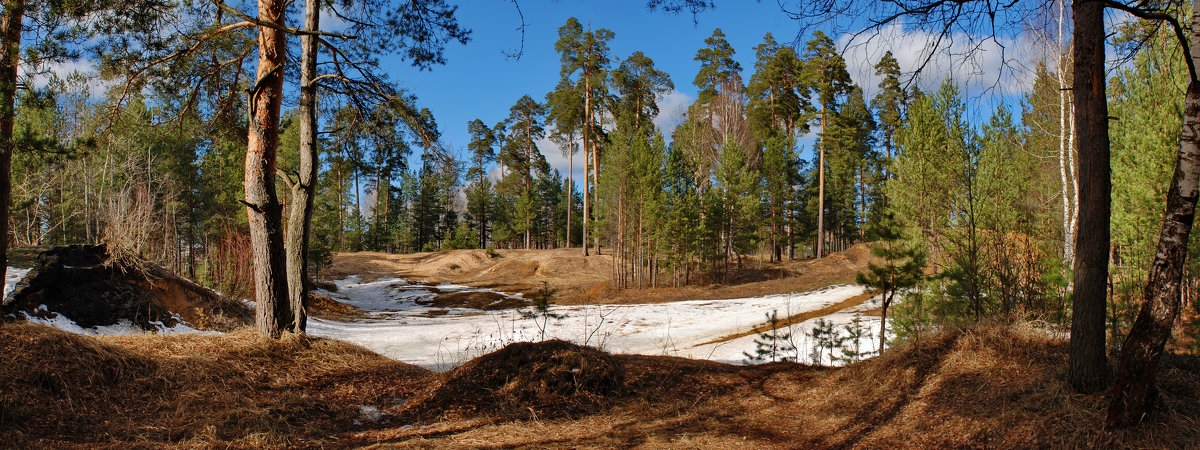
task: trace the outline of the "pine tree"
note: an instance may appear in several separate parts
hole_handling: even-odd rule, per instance
[[[881,241],[871,247],[871,253],[884,261],[882,265],[868,263],[868,271],[857,275],[856,282],[871,288],[881,296],[881,324],[879,336],[881,351],[887,340],[886,333],[888,322],[888,311],[897,295],[916,286],[924,276],[924,271],[926,264],[924,253],[916,246],[910,245],[903,240],[901,225],[896,222],[892,213],[884,213],[881,221],[876,224],[874,233]]]
[[[841,98],[850,91],[851,83],[844,59],[836,52],[833,41],[820,31],[816,31],[812,40],[808,42],[803,56],[805,84],[809,91],[816,96],[817,111],[815,120],[821,128],[817,164],[817,183],[818,191],[816,257],[825,256],[826,230],[825,216],[826,156],[826,132],[836,113]]]
[[[900,83],[900,69],[897,61],[890,50],[883,55],[875,66],[875,75],[882,77],[878,86],[879,90],[870,103],[878,118],[878,130],[882,134],[881,139],[885,149],[884,170],[884,178],[890,178],[891,174],[886,168],[892,163],[896,148],[895,135],[902,123],[906,101],[906,94]]]
[[[639,51],[637,51],[621,62],[611,75],[612,83],[616,90],[618,97],[615,115],[627,115],[631,117],[630,121],[634,130],[647,130],[653,127],[652,121],[659,113],[657,102],[660,97],[674,88],[670,75],[656,68],[653,60]]]
[[[590,155],[591,171],[591,183],[599,184],[600,173],[600,143],[604,137],[602,108],[609,103],[608,94],[610,57],[608,44],[614,37],[614,33],[606,29],[584,31],[578,19],[571,17],[559,30],[559,38],[555,45],[555,50],[559,52],[562,64],[561,75],[563,79],[575,78],[576,89],[581,83],[582,87],[583,111],[582,138],[586,162]],[[589,200],[587,183],[585,181],[584,194],[584,235],[583,256],[590,254],[587,241],[588,225],[591,215],[589,203],[594,203],[599,198],[594,194]],[[599,240],[598,235],[594,241],[598,253],[599,251]],[[585,175],[588,167],[585,162]]]
[[[755,353],[743,352],[747,364],[782,361],[784,362],[795,361],[797,350],[791,340],[791,332],[782,325],[777,315],[777,311],[766,313],[766,322],[759,328],[763,329],[754,340],[755,346]]]
[[[534,181],[535,171],[547,165],[545,159],[535,143],[544,137],[545,133],[543,122],[546,111],[544,106],[527,95],[520,98],[510,109],[510,115],[506,122],[506,126],[509,131],[501,158],[505,163],[520,178],[510,179],[510,189],[518,193],[514,196],[519,199],[516,216],[520,221],[514,223],[515,231],[524,235],[524,249],[532,248],[532,237],[534,214],[533,208],[536,201]]]
[[[486,175],[486,166],[496,157],[495,148],[496,138],[493,131],[478,118],[468,123],[468,130],[471,140],[467,148],[471,152],[472,166],[467,173],[468,177],[476,180],[468,193],[468,208],[475,220],[475,228],[478,232],[478,246],[483,247],[487,246],[488,217],[491,184]]]

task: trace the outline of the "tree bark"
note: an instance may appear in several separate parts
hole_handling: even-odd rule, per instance
[[[589,256],[589,251],[588,232],[590,211],[589,182],[589,166],[590,162],[589,131],[588,123],[589,119],[586,114],[589,104],[585,104],[585,117],[583,125],[584,171],[583,207],[582,216],[582,229],[581,244],[583,256]]]
[[[1068,372],[1068,381],[1076,391],[1083,393],[1096,392],[1108,386],[1111,376],[1105,352],[1105,291],[1110,241],[1110,209],[1111,191],[1108,122],[1105,81],[1105,37],[1103,3],[1096,0],[1081,0],[1074,3],[1074,46],[1075,74],[1073,86],[1079,143],[1079,201],[1080,208],[1075,255],[1076,271]]]
[[[0,20],[0,38],[4,47],[0,52],[0,116],[0,268],[7,268],[7,249],[9,241],[9,209],[11,201],[11,158],[16,146],[13,140],[13,133],[15,114],[15,95],[18,78],[18,70],[23,14],[25,6],[22,0],[9,0],[5,2],[3,16]]]
[[[1059,162],[1063,215],[1062,219],[1064,234],[1064,245],[1063,254],[1064,264],[1069,267],[1073,265],[1075,236],[1074,229],[1076,215],[1077,193],[1075,178],[1074,158],[1069,156],[1073,153],[1068,137],[1072,133],[1068,130],[1073,127],[1073,122],[1068,124],[1068,91],[1065,74],[1067,62],[1065,44],[1063,44],[1063,28],[1065,20],[1065,5],[1064,0],[1059,0],[1058,35],[1058,58],[1057,79],[1060,85],[1059,96],[1060,115],[1059,120]],[[1068,180],[1068,169],[1072,175]]]
[[[819,175],[818,180],[819,187],[818,198],[818,224],[816,248],[816,258],[824,257],[824,169],[825,149],[824,140],[822,139],[819,146],[819,164],[818,171]],[[824,106],[822,106],[821,119],[822,134],[826,131],[826,124]]]
[[[275,27],[259,26],[259,59],[255,86],[249,92],[251,114],[245,168],[245,193],[255,274],[256,326],[258,331],[271,337],[278,337],[293,321],[285,280],[285,263],[281,206],[276,195],[275,182],[283,76],[283,65],[286,59],[286,35]],[[284,2],[280,0],[258,0],[259,19],[282,27],[284,23]]]
[[[1106,422],[1109,427],[1136,425],[1151,409],[1157,393],[1155,382],[1157,367],[1173,325],[1181,309],[1181,285],[1188,240],[1194,219],[1200,180],[1200,85],[1195,79],[1196,74],[1192,74],[1185,97],[1183,127],[1173,180],[1167,196],[1167,204],[1157,251],[1144,292],[1144,304],[1124,344]],[[1189,58],[1200,63],[1200,21],[1194,6],[1190,51]]]
[[[316,84],[317,42],[314,36],[304,34],[301,38],[301,69],[299,113],[299,169],[296,180],[291,186],[291,206],[288,210],[287,234],[285,244],[289,303],[293,314],[292,332],[302,333],[306,330],[307,316],[305,302],[307,295],[307,276],[309,241],[318,164],[316,103],[317,99]],[[314,31],[319,30],[319,0],[306,0],[304,29]]]

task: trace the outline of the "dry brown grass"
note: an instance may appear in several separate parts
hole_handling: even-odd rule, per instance
[[[1172,354],[1164,361],[1159,408],[1138,428],[1108,432],[1100,428],[1106,397],[1073,394],[1064,382],[1066,345],[1029,326],[986,325],[948,330],[903,344],[874,359],[836,370],[791,363],[739,366],[669,357],[606,354],[562,343],[523,344],[481,358],[441,375],[379,357],[356,346],[327,340],[264,340],[247,331],[220,336],[94,338],[70,335],[39,325],[0,325],[0,432],[15,446],[206,446],[265,447],[318,446],[488,447],[921,448],[1052,448],[1075,447],[1134,448],[1193,448],[1200,439],[1200,358]],[[378,422],[363,420],[356,405],[376,405],[386,413]]]
[[[347,343],[290,336],[281,340],[267,340],[248,329],[224,335],[140,336],[97,338],[69,334],[49,327],[24,324],[2,324],[0,332],[0,433],[12,439],[0,445],[55,447],[79,445],[98,446],[235,446],[240,447],[338,445],[338,434],[379,424],[354,425],[360,417],[358,405],[387,407],[409,396],[431,373],[417,367],[393,361]]]

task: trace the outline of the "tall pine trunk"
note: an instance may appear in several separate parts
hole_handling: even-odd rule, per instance
[[[819,187],[818,192],[818,220],[816,250],[815,258],[820,258],[824,256],[824,241],[825,237],[824,218],[825,185],[824,181],[825,175],[824,165],[825,155],[825,144],[824,139],[821,139],[819,151],[818,183]],[[826,127],[826,113],[824,105],[822,105],[821,120],[822,134],[824,134]]]
[[[317,39],[311,35],[302,35],[301,40],[301,69],[299,113],[299,170],[296,181],[291,185],[291,203],[288,209],[288,221],[285,245],[289,302],[293,313],[292,331],[305,332],[307,317],[305,302],[307,295],[307,274],[309,241],[318,165],[316,102],[317,98],[316,85]],[[305,0],[305,30],[314,31],[319,30],[319,0]]]
[[[13,133],[15,113],[15,95],[18,77],[18,66],[24,7],[23,0],[9,0],[5,2],[3,16],[0,20],[0,37],[4,46],[0,53],[0,112],[0,268],[7,268],[7,250],[9,239],[9,208],[11,201],[11,160],[15,145],[13,141]]]
[[[256,328],[260,332],[274,338],[293,323],[292,314],[287,293],[281,207],[275,190],[276,155],[279,139],[279,126],[283,79],[283,65],[286,59],[286,40],[283,32],[269,26],[259,26],[259,59],[255,86],[249,93],[251,114],[245,168],[245,199],[249,221],[253,263],[255,272]],[[259,0],[259,20],[282,26],[284,22],[284,2],[280,0]]]
[[[1111,376],[1105,352],[1105,321],[1107,272],[1110,242],[1110,211],[1111,191],[1108,116],[1105,87],[1105,53],[1104,4],[1097,0],[1080,0],[1073,4],[1075,24],[1074,33],[1075,76],[1073,86],[1079,142],[1079,201],[1080,208],[1075,255],[1075,276],[1068,374],[1068,381],[1076,391],[1084,393],[1096,392],[1108,386]]]
[[[584,169],[583,209],[582,214],[582,237],[581,244],[583,256],[589,256],[589,245],[588,238],[589,230],[590,202],[589,189],[590,185],[589,180],[590,153],[589,140],[590,131],[588,125],[589,117],[585,114],[590,105],[588,101],[587,93],[585,88],[585,113],[583,127]]]
[[[571,233],[572,211],[573,189],[573,158],[575,151],[573,136],[572,135],[570,145],[568,149],[569,157],[568,155],[569,162],[568,173],[566,179],[566,189],[567,193],[566,198],[566,219],[565,248],[571,248]]]
[[[1111,403],[1106,422],[1108,427],[1133,425],[1139,423],[1152,406],[1156,395],[1155,380],[1157,367],[1173,325],[1181,309],[1181,284],[1189,236],[1193,224],[1200,180],[1200,84],[1192,72],[1185,98],[1182,136],[1173,179],[1168,194],[1165,214],[1156,255],[1150,271],[1144,293],[1144,304],[1123,346]],[[1200,64],[1200,20],[1199,0],[1193,7],[1192,33],[1189,58]]]

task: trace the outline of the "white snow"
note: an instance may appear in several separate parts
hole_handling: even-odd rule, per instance
[[[317,291],[367,312],[368,318],[349,322],[310,318],[308,333],[356,343],[388,357],[436,370],[445,370],[514,342],[561,339],[618,353],[679,356],[739,364],[746,361],[744,353],[754,353],[756,334],[716,343],[709,343],[765,323],[765,314],[775,310],[780,318],[821,309],[864,293],[864,287],[851,285],[834,286],[810,292],[724,300],[703,300],[648,304],[553,306],[549,311],[562,319],[525,318],[519,310],[484,311],[470,308],[442,308],[423,305],[434,298],[433,288],[441,292],[484,292],[489,290],[447,283],[432,285],[408,282],[400,278],[383,278],[369,282],[353,277],[335,282],[338,292]],[[877,351],[879,318],[862,313],[879,306],[877,298],[860,305],[780,329],[780,334],[787,332],[796,351],[789,355],[802,362],[830,365],[844,364],[841,349],[813,354],[814,342],[809,336],[820,318],[829,321],[844,336],[846,327],[858,316],[865,331],[859,343],[859,354]],[[115,325],[84,329],[70,319],[49,311],[46,318],[26,316],[30,322],[47,324],[71,332],[93,335],[134,334],[146,332],[126,321]],[[9,268],[5,280],[5,296],[29,270]],[[202,333],[181,322],[172,328],[158,324],[157,332],[165,334]]]
[[[308,330],[310,334],[345,340],[361,345],[392,358],[437,370],[446,370],[474,357],[496,350],[512,342],[541,340],[546,339],[557,338],[621,353],[680,356],[741,364],[745,359],[743,352],[754,353],[756,334],[717,343],[708,343],[765,323],[765,314],[775,309],[781,318],[823,308],[864,293],[862,286],[835,286],[812,292],[726,300],[705,300],[650,304],[567,306],[555,306],[549,311],[562,319],[525,318],[516,310],[484,311],[465,308],[437,308],[420,305],[434,295],[427,285],[411,284],[400,278],[385,278],[366,283],[353,276],[337,282],[338,293],[322,293],[368,312],[369,318],[350,322],[310,319]],[[858,315],[866,332],[860,343],[860,352],[873,351],[877,346],[878,318],[861,314],[877,305],[868,303],[823,317],[840,329]],[[816,318],[789,327],[801,361],[825,364],[841,364],[826,351],[817,358],[810,358],[812,343],[806,336],[818,322]],[[434,285],[440,291],[486,291],[482,289],[449,284]]]
[[[27,269],[15,268],[10,266],[6,268],[4,283],[3,295],[0,299],[7,299],[13,292],[17,283],[24,279],[31,269]]]
[[[36,315],[29,315],[23,311],[19,313],[29,322],[47,325],[72,333],[97,336],[104,335],[133,335],[151,332],[167,335],[184,334],[218,334],[214,331],[203,331],[192,328],[176,316],[177,324],[169,327],[159,321],[151,321],[150,324],[155,326],[155,330],[151,331],[145,330],[126,319],[121,319],[117,324],[84,328],[80,326],[69,318],[60,314],[48,311],[46,305],[39,305],[38,311],[46,314],[50,317],[40,317]]]

